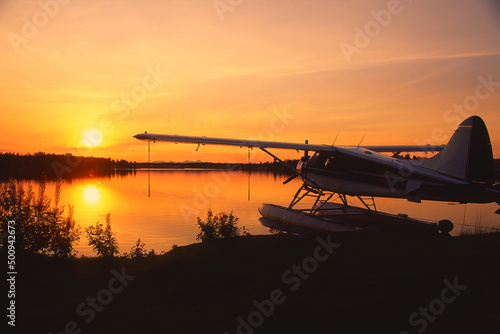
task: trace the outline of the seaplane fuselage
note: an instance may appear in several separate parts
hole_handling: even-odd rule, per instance
[[[317,152],[307,161],[299,161],[298,168],[305,183],[313,187],[351,196],[367,196],[397,198],[403,198],[417,202],[424,200],[470,203],[488,203],[500,200],[500,193],[493,188],[485,187],[485,183],[477,182],[470,182],[426,168],[424,159],[404,159],[393,157],[363,148],[350,147],[337,148],[335,152]]]

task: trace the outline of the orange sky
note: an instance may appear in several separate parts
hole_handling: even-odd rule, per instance
[[[3,97],[0,101],[0,152],[34,153],[38,151],[87,155],[142,161],[147,157],[146,144],[133,139],[133,135],[142,132],[243,138],[331,144],[339,133],[337,145],[357,145],[364,135],[363,144],[400,144],[445,143],[462,118],[474,114],[482,116],[489,129],[495,157],[500,158],[500,10],[489,1],[425,1],[245,0],[239,1],[217,0],[118,0],[112,1],[42,0],[38,1],[4,1],[0,3],[0,86]],[[204,146],[196,153],[193,145],[154,144],[152,151],[153,160],[247,161],[247,150]],[[87,132],[87,142],[102,139],[102,143],[90,149],[82,144]],[[296,152],[278,152],[281,157],[300,157]],[[268,160],[260,152],[252,161]]]

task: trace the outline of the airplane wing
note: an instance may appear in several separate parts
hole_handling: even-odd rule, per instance
[[[282,149],[305,150],[324,152],[335,152],[335,146],[329,145],[319,145],[299,143],[278,142],[270,141],[251,140],[208,137],[154,134],[142,133],[134,136],[135,139],[146,141],[159,141],[175,143],[192,143],[200,145],[220,145],[244,147],[255,148],[273,148]],[[430,152],[441,151],[445,145],[434,146],[428,145],[417,146],[419,145],[393,145],[391,146],[364,146],[360,148],[377,152]],[[357,146],[350,146],[351,148]]]

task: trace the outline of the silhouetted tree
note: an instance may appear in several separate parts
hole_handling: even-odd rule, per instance
[[[118,244],[115,235],[111,229],[111,225],[110,212],[105,216],[106,222],[106,227],[98,221],[95,226],[90,226],[85,229],[86,234],[88,243],[99,256],[106,257],[112,257],[116,254],[118,254]]]

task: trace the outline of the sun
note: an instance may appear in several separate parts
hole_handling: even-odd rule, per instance
[[[94,147],[99,145],[102,143],[103,135],[101,131],[97,129],[91,129],[83,131],[82,144],[88,147]]]

